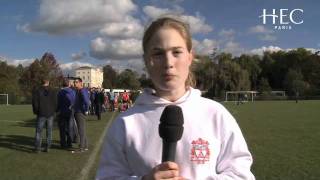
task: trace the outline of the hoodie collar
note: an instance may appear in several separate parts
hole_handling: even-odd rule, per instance
[[[199,90],[195,89],[194,89],[190,87],[185,93],[184,95],[177,100],[173,102],[167,100],[163,98],[156,96],[155,95],[155,90],[150,88],[144,89],[143,93],[138,97],[135,103],[141,105],[163,105],[176,104],[180,104],[184,102],[193,97],[200,97],[201,93]]]

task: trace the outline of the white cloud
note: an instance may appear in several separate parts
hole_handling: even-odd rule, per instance
[[[268,30],[265,26],[259,25],[251,27],[249,29],[250,34],[251,33],[260,33],[264,34],[269,33],[273,33],[273,31],[269,29]]]
[[[103,60],[110,59],[115,59],[120,60],[137,58],[142,57],[142,49],[141,40],[134,39],[114,40],[106,39],[99,37],[91,41],[90,51],[90,55],[95,58]]]
[[[239,43],[232,41],[228,41],[230,42],[226,42],[223,49],[221,50],[224,52],[230,53],[234,55],[235,56],[237,56],[244,52],[244,48],[241,47]]]
[[[265,41],[274,41],[278,38],[275,36],[270,34],[266,34],[264,35],[258,36],[260,40]]]
[[[254,26],[250,28],[249,29],[249,33],[258,34],[258,38],[263,41],[273,41],[277,40],[277,38],[274,34],[274,31],[269,29],[264,26],[260,25],[256,25],[258,26]]]
[[[228,38],[233,38],[234,34],[235,36],[235,31],[233,29],[225,30],[227,29],[223,29],[219,32],[219,36],[220,36]]]
[[[205,18],[202,16],[197,11],[196,16],[186,15],[182,15],[182,11],[181,8],[171,9],[165,8],[165,9],[152,6],[145,6],[143,9],[144,13],[149,17],[152,19],[155,19],[162,16],[169,16],[171,15],[176,16],[182,20],[186,22],[190,25],[190,29],[192,33],[207,33],[213,31],[213,28],[209,25],[205,23]]]
[[[319,52],[320,50],[320,49],[310,48],[304,48],[307,50],[312,52],[313,53]]]
[[[34,62],[35,58],[33,59],[23,59],[9,60],[8,59],[6,60],[8,64],[12,65],[17,66],[20,64],[24,67],[28,66],[32,63]]]
[[[129,68],[130,69],[135,71],[139,73],[139,74],[146,73],[145,71],[144,73],[144,68],[145,66],[143,61],[142,58],[138,58],[136,59],[132,59],[120,61],[118,60],[110,60],[104,61],[107,63],[105,63],[106,65],[109,64],[115,69],[119,72],[120,72],[124,70]]]
[[[75,69],[79,68],[80,67],[85,66],[94,67],[91,63],[87,63],[76,61],[77,62],[72,62],[60,64],[59,67],[60,67],[62,71],[65,76],[69,75],[70,76],[75,76]]]
[[[171,10],[167,8],[159,8],[152,6],[147,6],[143,7],[143,12],[148,16],[153,19],[155,19],[159,17],[160,16],[166,15],[169,14],[175,14],[175,11]]]
[[[253,49],[248,53],[252,54],[263,55],[263,53],[267,51],[270,52],[276,52],[282,50],[283,50],[283,49],[277,46],[269,46],[267,47],[263,46],[263,47],[255,49]]]
[[[141,38],[143,33],[144,29],[139,20],[133,18],[129,16],[128,16],[121,22],[115,22],[106,24],[103,28],[99,31],[101,35],[107,36],[113,38],[122,38],[120,39],[129,38]]]
[[[74,61],[78,61],[83,59],[87,56],[86,52],[82,51],[76,53],[72,53],[71,55],[71,57]]]
[[[82,62],[78,62],[78,61],[76,62],[72,62],[60,64],[60,65],[59,67],[63,70],[73,70],[80,67],[85,66],[93,67],[93,65],[89,63]]]
[[[85,0],[41,0],[40,4],[39,17],[36,22],[28,23],[18,26],[18,29],[25,31],[46,32],[50,34],[57,34],[70,33],[85,32],[89,31],[96,30],[102,27],[107,23],[120,22],[129,14],[133,12],[137,9],[136,5],[130,0],[89,0],[91,1]]]
[[[194,39],[192,41],[195,52],[195,54],[204,55],[208,55],[212,53],[214,48],[218,48],[219,43],[217,41],[208,39],[205,39],[201,41],[198,41]]]

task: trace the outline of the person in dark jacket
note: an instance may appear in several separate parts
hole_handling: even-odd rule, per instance
[[[103,90],[98,88],[95,92],[94,104],[95,108],[95,113],[97,117],[98,121],[99,120],[101,119],[102,105],[104,102],[104,95]]]
[[[56,99],[56,91],[49,87],[49,80],[45,78],[42,82],[42,86],[33,92],[32,103],[33,111],[35,115],[37,115],[36,131],[35,140],[35,150],[36,152],[40,152],[41,150],[42,130],[46,123],[47,124],[46,133],[47,139],[47,143],[45,148],[45,152],[48,152],[51,146],[52,136],[52,131],[54,115],[56,110],[57,103]]]
[[[74,106],[75,118],[77,125],[79,133],[80,141],[80,149],[76,151],[72,151],[72,153],[79,152],[83,152],[87,150],[88,150],[88,142],[86,134],[86,127],[85,123],[86,119],[86,115],[88,115],[88,112],[90,103],[89,94],[87,89],[83,87],[82,79],[81,78],[77,78],[74,80],[74,84],[76,91],[75,102]]]
[[[63,81],[63,87],[58,93],[58,104],[57,111],[59,114],[58,122],[60,134],[60,144],[63,149],[72,148],[73,128],[73,123],[74,119],[73,118],[74,114],[72,110],[75,100],[75,92],[71,87],[69,80],[66,77]]]

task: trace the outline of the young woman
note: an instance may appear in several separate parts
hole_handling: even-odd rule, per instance
[[[252,158],[240,129],[231,114],[221,105],[214,101],[201,97],[200,91],[191,87],[190,68],[193,58],[192,42],[188,27],[186,24],[174,18],[161,18],[154,21],[146,30],[143,39],[144,60],[149,74],[153,82],[155,89],[146,89],[137,99],[134,106],[122,114],[116,119],[108,130],[103,149],[99,168],[97,174],[97,179],[141,179],[145,180],[152,179],[189,179],[194,180],[217,179],[225,180],[232,179],[255,179],[250,170]],[[176,105],[182,108],[184,119],[184,132],[181,139],[177,144],[175,162],[161,162],[162,150],[162,140],[158,133],[159,119],[166,105]]]

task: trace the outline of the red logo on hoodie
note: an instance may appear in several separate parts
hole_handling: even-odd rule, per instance
[[[196,163],[199,164],[203,164],[209,161],[210,155],[209,142],[201,138],[198,138],[198,140],[195,140],[191,142],[192,146],[191,151],[191,161]]]

